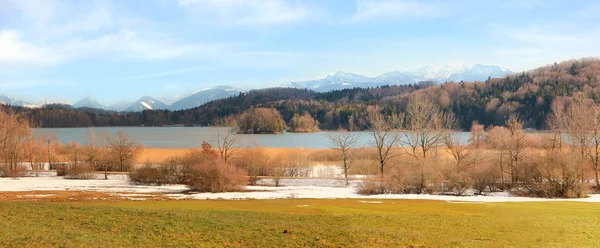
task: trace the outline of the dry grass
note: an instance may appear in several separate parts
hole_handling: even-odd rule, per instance
[[[244,157],[243,153],[248,150],[257,150],[262,154],[268,154],[269,157],[276,158],[279,163],[286,164],[293,164],[305,166],[324,165],[342,165],[338,152],[331,149],[316,149],[294,148],[240,148],[232,159],[232,161]],[[379,171],[378,165],[375,159],[376,155],[376,149],[372,148],[361,148],[356,150],[356,155],[349,173],[351,175],[377,175]],[[160,163],[174,156],[183,156],[191,150],[189,149],[146,148],[138,158],[137,163],[141,164],[148,161],[153,162]],[[405,164],[409,157],[399,148],[395,148],[395,155],[390,164],[390,168]],[[452,159],[451,154],[444,148],[440,148],[431,156],[436,156],[439,161],[447,161]],[[495,151],[491,149],[482,149],[477,152],[484,157],[491,158],[495,155]],[[529,148],[526,155],[543,155],[546,150],[537,148]]]

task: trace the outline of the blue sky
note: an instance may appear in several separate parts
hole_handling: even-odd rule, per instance
[[[600,55],[600,3],[593,1],[558,1],[526,0],[484,1],[458,0],[454,1],[378,0],[117,0],[77,1],[63,0],[0,0],[0,93],[34,101],[49,100],[76,101],[80,98],[90,96],[105,104],[120,100],[134,100],[146,94],[159,99],[217,85],[253,88],[272,86],[288,80],[296,81],[320,78],[337,71],[353,72],[369,76],[376,76],[387,71],[412,69],[428,65],[435,66],[482,63],[505,66],[514,71],[527,70],[557,61]]]

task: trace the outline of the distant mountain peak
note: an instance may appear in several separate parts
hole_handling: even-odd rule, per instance
[[[145,95],[140,98],[136,101],[131,104],[125,111],[134,111],[153,110],[161,110],[168,109],[168,106],[164,103],[152,97]]]
[[[483,81],[490,77],[502,77],[513,72],[508,69],[494,65],[476,64],[472,66],[462,65],[447,65],[439,67],[430,66],[424,66],[414,70],[404,71],[390,71],[373,78],[357,74],[341,71],[329,75],[324,78],[315,80],[295,82],[289,81],[282,83],[280,87],[287,87],[306,88],[321,92],[339,89],[358,87],[374,87],[384,85],[389,85],[410,84],[425,81],[432,81],[437,83],[441,83],[449,81]]]
[[[90,97],[85,97],[76,103],[71,106],[74,108],[80,108],[85,107],[89,108],[102,109],[106,109],[106,107]]]
[[[190,109],[191,108],[198,107],[210,101],[218,99],[225,98],[236,95],[242,92],[245,92],[245,90],[239,89],[231,86],[223,85],[206,88],[195,92],[191,95],[180,99],[169,106],[169,109],[174,110]]]

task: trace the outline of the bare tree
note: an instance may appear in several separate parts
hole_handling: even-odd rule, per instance
[[[472,122],[471,131],[470,129],[471,134],[470,141],[473,146],[474,147],[478,149],[482,147],[484,144],[485,140],[484,125],[478,123],[478,121],[474,121]]]
[[[34,171],[39,171],[44,170],[44,164],[46,157],[46,153],[45,146],[44,137],[38,137],[38,139],[31,139],[26,150],[28,158],[28,162],[30,163],[30,169]]]
[[[104,171],[104,178],[108,180],[108,169],[110,165],[111,161],[109,151],[107,151],[107,142],[108,138],[103,138],[104,134],[99,137],[95,132],[93,128],[89,128],[86,139],[86,145],[84,150],[86,157],[86,162],[95,168],[95,170],[100,170],[100,169]]]
[[[474,156],[471,149],[467,146],[467,144],[458,137],[450,135],[447,135],[444,139],[444,144],[446,145],[447,151],[452,157],[454,161],[455,167],[455,172],[460,173],[474,165],[477,161]]]
[[[514,184],[519,181],[519,164],[524,158],[527,146],[529,141],[525,134],[522,130],[522,123],[516,116],[512,116],[508,119],[506,124],[510,134],[510,142],[508,148],[508,153],[510,160],[510,166],[511,182]]]
[[[569,143],[577,149],[581,156],[589,161],[594,172],[594,178],[596,183],[596,187],[600,189],[600,107],[591,100],[583,97],[576,97],[571,101],[564,118],[565,119],[564,124],[567,128]],[[583,173],[581,173],[582,179],[584,182]]]
[[[46,153],[46,159],[48,163],[48,169],[55,169],[55,165],[54,164],[56,155],[55,154],[58,149],[60,145],[55,134],[50,134],[46,136],[41,136],[40,139],[44,144],[45,149]]]
[[[221,160],[226,163],[236,152],[240,148],[239,141],[239,135],[237,134],[239,129],[236,121],[231,117],[219,120],[214,124],[217,126],[226,127],[226,128],[215,133],[215,142],[219,151]]]
[[[332,149],[339,152],[340,157],[342,161],[342,168],[344,172],[344,176],[346,181],[346,186],[349,186],[348,173],[353,161],[357,154],[355,148],[356,148],[358,135],[354,132],[354,119],[351,117],[349,120],[349,127],[348,131],[341,128],[337,132],[328,134],[328,137],[331,141],[333,145]]]
[[[20,118],[15,115],[9,115],[0,110],[0,162],[4,164],[1,167],[3,176],[20,176],[22,169],[22,163],[25,158],[27,149],[32,141],[31,129],[28,120]]]
[[[110,137],[107,138],[107,144],[110,149],[110,153],[116,159],[119,166],[121,172],[123,172],[125,168],[130,169],[134,162],[136,157],[140,154],[143,149],[143,145],[131,138],[126,134],[121,131],[119,131],[116,138]]]
[[[563,144],[563,135],[567,130],[568,125],[566,107],[563,101],[559,99],[555,99],[551,105],[551,112],[548,116],[546,125],[548,129],[552,130],[552,139],[550,140],[552,144],[551,146],[553,149],[556,148],[559,150],[562,150]]]
[[[394,123],[396,123],[401,118],[387,118],[380,113],[373,110],[367,117],[368,121],[368,125],[370,129],[372,134],[375,147],[377,151],[377,155],[376,158],[379,164],[380,168],[381,177],[383,178],[385,168],[388,163],[396,154],[391,150],[398,144],[399,138],[397,133],[393,132],[395,127]]]
[[[496,151],[497,155],[497,159],[496,160],[498,164],[502,186],[504,189],[505,185],[505,180],[504,175],[506,172],[505,163],[508,156],[508,152],[510,144],[510,135],[508,129],[504,127],[497,126],[492,128],[488,133],[488,142],[492,148]]]
[[[424,97],[414,96],[409,100],[406,111],[406,120],[403,127],[409,132],[404,132],[405,139],[400,142],[405,147],[404,151],[415,159],[425,159],[431,149],[441,144],[449,131],[455,126],[455,119],[451,112],[445,113],[440,107]]]

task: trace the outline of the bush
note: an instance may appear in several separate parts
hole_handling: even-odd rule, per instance
[[[212,150],[211,147],[203,147],[203,150],[192,150],[184,156],[180,157],[173,157],[168,159],[163,163],[157,164],[148,162],[131,173],[130,179],[134,184],[151,185],[176,184],[185,184],[192,190],[202,192],[225,192],[238,190],[240,186],[247,185],[246,173],[241,170],[222,162],[217,153]]]
[[[573,152],[550,152],[545,155],[533,157],[527,160],[520,169],[521,178],[522,184],[514,189],[514,193],[520,195],[551,198],[577,198],[584,197],[587,190],[585,186],[581,181],[582,175],[582,166],[584,162],[578,155]]]
[[[130,176],[130,180],[135,184],[148,185],[158,185],[158,186],[172,183],[170,176],[169,167],[163,166],[143,165],[135,170]]]
[[[72,165],[63,165],[58,167],[57,170],[57,175],[62,175],[66,179],[91,179],[95,178],[94,171],[94,167],[86,163],[76,163]]]
[[[445,174],[446,182],[445,186],[447,191],[449,191],[458,196],[462,196],[466,194],[468,190],[472,188],[473,185],[472,178],[465,172],[458,173],[453,171],[450,171]]]
[[[25,176],[26,170],[26,166],[18,164],[19,165],[10,165],[6,164],[4,165],[0,165],[0,177],[16,178]]]
[[[382,182],[380,181],[365,179],[357,185],[357,193],[363,195],[374,195],[386,193],[386,188]]]
[[[190,179],[187,184],[191,190],[201,192],[210,192],[214,193],[221,192],[230,192],[239,190],[241,186],[247,185],[246,173],[242,170],[216,160],[210,161],[206,161],[200,162],[192,168],[190,175]]]
[[[269,174],[269,170],[271,163],[276,161],[269,156],[265,151],[257,148],[252,148],[241,151],[240,156],[238,156],[234,159],[233,164],[238,168],[244,169],[247,173],[249,177],[249,185],[256,185],[262,176],[266,176]]]
[[[478,164],[470,171],[473,185],[473,189],[477,191],[476,194],[482,194],[485,190],[492,191],[496,191],[497,189],[496,184],[499,178],[499,171],[495,168],[493,164],[485,162]]]

